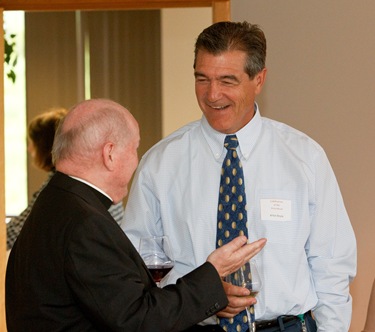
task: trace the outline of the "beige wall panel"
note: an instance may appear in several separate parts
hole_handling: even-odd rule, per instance
[[[265,88],[259,102],[262,114],[287,123],[307,133],[321,144],[326,151],[337,176],[358,242],[358,276],[350,287],[354,305],[351,332],[358,332],[363,328],[372,282],[375,276],[375,226],[373,208],[375,180],[375,156],[372,152],[375,147],[375,79],[375,19],[375,1],[362,1],[360,6],[357,2],[346,0],[303,2],[295,0],[276,1],[266,0],[241,1],[232,0],[232,21],[247,20],[261,25],[266,34],[268,45],[267,67],[269,71]]]
[[[26,70],[26,97],[27,123],[37,115],[45,111],[51,107],[64,107],[68,108],[78,101],[78,95],[77,76],[78,76],[76,56],[77,52],[75,41],[76,36],[75,29],[75,16],[74,12],[31,12],[25,14],[25,48]],[[47,173],[34,166],[29,158],[28,163],[28,198],[37,190],[38,190],[41,184],[47,177]]]
[[[190,9],[162,9],[161,31],[162,37],[162,99],[162,119],[163,117],[162,131],[164,137],[178,128],[189,122],[201,118],[201,113],[195,97],[194,86],[193,64],[194,54],[194,43],[199,33],[206,27],[212,23],[212,14],[210,8],[194,8]]]

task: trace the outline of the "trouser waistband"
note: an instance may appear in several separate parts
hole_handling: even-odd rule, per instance
[[[259,331],[282,331],[288,327],[293,326],[298,323],[303,321],[304,323],[306,319],[307,318],[312,319],[311,312],[311,311],[308,312],[302,315],[297,316],[291,315],[284,315],[280,316],[275,319],[271,320],[256,321],[256,330]]]
[[[269,329],[272,330],[275,328],[280,328],[280,330],[283,330],[284,326],[287,327],[292,324],[292,325],[297,322],[301,320],[298,316],[288,315],[284,315],[272,320],[256,321],[256,331],[265,331]],[[208,332],[225,332],[219,325],[206,325],[202,326],[200,325],[196,325],[184,331],[185,332],[199,332],[203,331]],[[305,317],[308,316],[312,319],[311,313],[310,311],[301,316]]]
[[[295,322],[301,320],[297,317],[299,316],[287,315],[283,315],[285,316],[279,316],[278,318],[271,320],[256,321],[255,323],[257,331],[262,330],[283,326],[291,322]]]

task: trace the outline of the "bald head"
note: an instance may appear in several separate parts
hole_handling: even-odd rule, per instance
[[[126,144],[133,136],[138,134],[138,124],[130,112],[125,108],[119,104],[113,101],[105,99],[90,99],[82,102],[72,107],[68,114],[62,122],[57,130],[53,150],[53,156],[55,164],[58,165],[60,161],[67,159],[77,160],[91,162],[95,155],[106,142],[111,141],[117,144]]]
[[[137,122],[128,110],[114,101],[103,99],[92,99],[80,103],[74,106],[60,124],[56,132],[52,153],[54,162],[57,170],[66,174],[81,178],[97,186],[109,194],[114,191],[114,185],[126,187],[138,163],[137,150],[139,142],[139,131]],[[118,180],[124,175],[123,182]],[[122,194],[115,193],[116,198]]]

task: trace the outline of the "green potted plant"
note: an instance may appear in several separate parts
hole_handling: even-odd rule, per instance
[[[17,63],[17,54],[15,48],[16,42],[15,44],[15,39],[16,35],[15,34],[11,34],[7,35],[4,31],[4,60],[5,68],[4,68],[8,78],[14,83],[16,79],[16,75],[14,69]]]

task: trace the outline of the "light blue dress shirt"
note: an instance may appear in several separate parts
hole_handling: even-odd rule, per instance
[[[319,331],[340,332],[348,331],[351,319],[352,301],[349,291],[349,284],[356,273],[356,241],[335,176],[324,151],[316,142],[304,134],[282,123],[261,117],[258,108],[255,115],[246,126],[236,133],[239,141],[239,155],[243,164],[247,199],[249,241],[253,241],[263,237],[269,240],[262,252],[255,257],[264,279],[263,288],[257,298],[258,302],[255,306],[256,320],[273,319],[280,315],[297,315],[313,309]],[[221,165],[226,152],[223,146],[225,135],[212,129],[204,117],[200,120],[186,125],[158,143],[144,155],[136,172],[126,208],[122,227],[137,249],[140,237],[150,235],[169,235],[174,252],[175,267],[164,280],[163,284],[173,283],[180,277],[205,262],[208,255],[215,249],[218,196]]]

